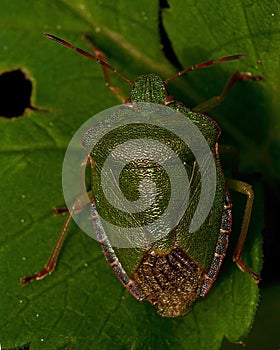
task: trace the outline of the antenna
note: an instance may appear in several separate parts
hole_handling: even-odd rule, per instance
[[[197,69],[206,67],[220,63],[232,60],[239,59],[246,57],[247,56],[243,54],[240,54],[236,55],[228,56],[214,60],[212,60],[208,61],[193,65],[173,75],[165,80],[165,83],[166,85],[171,81],[180,76],[189,72]]]
[[[80,54],[85,56],[96,61],[97,62],[107,69],[112,71],[113,72],[129,84],[131,87],[134,86],[134,83],[121,73],[106,62],[98,57],[91,54],[78,47],[76,47],[70,43],[51,34],[47,33],[43,35],[47,38],[57,42],[58,43],[68,48],[72,49]]]

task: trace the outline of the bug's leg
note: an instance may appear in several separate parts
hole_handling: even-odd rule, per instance
[[[236,83],[241,80],[249,80],[258,81],[263,80],[263,76],[255,76],[248,72],[242,72],[238,73],[238,72],[232,75],[227,82],[222,92],[219,96],[215,96],[208,100],[198,105],[197,107],[193,108],[193,111],[201,113],[203,113],[207,111],[212,109],[221,103],[225,98],[232,86]]]
[[[56,208],[52,209],[52,213],[55,215],[61,215],[59,214],[69,213],[69,209],[65,207],[61,207],[63,208]]]
[[[228,188],[246,195],[247,196],[247,200],[244,212],[240,235],[233,255],[233,259],[241,270],[246,272],[252,276],[258,283],[260,280],[260,276],[254,272],[243,262],[242,258],[242,254],[249,226],[252,208],[254,197],[254,193],[251,185],[241,181],[232,179],[226,179],[226,181]]]
[[[70,224],[72,219],[72,213],[73,213],[75,209],[75,205],[73,205],[72,210],[72,212],[69,212],[60,233],[55,246],[46,264],[45,264],[43,269],[29,276],[20,279],[21,285],[25,285],[34,280],[38,280],[42,279],[53,272],[54,272],[57,263],[58,257],[60,252],[67,233]],[[63,208],[61,212],[61,213],[66,211],[67,210]]]
[[[110,77],[109,70],[104,66],[102,66],[102,68],[106,84],[110,91],[112,91],[121,102],[123,103],[127,100],[127,96],[118,88],[112,85],[111,79]],[[88,35],[84,35],[84,36],[88,43],[91,49],[96,56],[103,61],[107,62],[107,58],[105,54],[100,50],[96,47]]]
[[[29,276],[20,279],[21,285],[25,285],[34,280],[39,280],[44,278],[50,274],[54,272],[58,259],[60,252],[62,247],[72,219],[72,215],[78,211],[80,211],[82,207],[80,197],[74,203],[69,211],[65,208],[59,209],[55,209],[56,214],[62,213],[68,211],[68,214],[64,224],[61,230],[54,248],[48,260],[43,269]],[[88,195],[91,196],[91,194],[89,191]]]
[[[53,214],[60,214],[68,212],[68,214],[64,224],[61,230],[54,248],[48,260],[43,269],[38,272],[26,277],[20,279],[21,285],[25,285],[34,280],[39,280],[44,278],[50,274],[54,272],[58,259],[61,250],[69,228],[70,224],[72,220],[72,215],[84,209],[84,205],[85,201],[84,196],[85,194],[79,196],[70,209],[66,208],[59,208],[53,209]],[[84,170],[83,167],[86,166],[87,162],[83,162],[81,165],[81,174],[84,174]],[[93,195],[91,191],[86,194],[92,202]],[[81,193],[83,193],[82,184],[81,185]]]

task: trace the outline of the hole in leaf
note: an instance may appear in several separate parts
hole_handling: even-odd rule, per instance
[[[22,70],[18,69],[9,72],[5,72],[0,75],[0,115],[7,118],[18,117],[22,116],[27,108],[34,108],[30,105],[30,101],[32,89],[32,83],[26,76]]]

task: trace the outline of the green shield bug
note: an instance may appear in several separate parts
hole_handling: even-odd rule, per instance
[[[101,64],[104,72],[106,82],[110,90],[123,99],[121,92],[110,83],[109,71],[112,71],[131,86],[131,93],[129,98],[125,100],[126,105],[141,103],[149,103],[165,106],[184,115],[186,119],[195,124],[207,142],[214,160],[216,179],[216,190],[211,209],[201,226],[192,233],[190,229],[191,221],[198,206],[201,192],[201,175],[197,161],[190,149],[182,147],[179,139],[169,132],[163,132],[155,127],[151,129],[146,123],[128,125],[109,138],[99,151],[93,149],[88,158],[91,169],[91,177],[92,183],[90,192],[92,221],[96,237],[107,261],[120,281],[138,301],[147,300],[154,306],[159,314],[165,317],[177,317],[186,314],[195,300],[200,296],[206,296],[216,279],[227,250],[232,220],[232,205],[228,188],[241,192],[247,196],[247,200],[240,234],[233,258],[240,269],[248,273],[258,282],[260,277],[242,262],[242,252],[249,224],[254,194],[249,184],[235,180],[225,180],[219,158],[218,139],[221,131],[217,123],[202,113],[220,103],[224,98],[231,86],[240,80],[261,80],[262,76],[254,76],[249,73],[236,73],[231,76],[220,96],[215,97],[191,110],[168,94],[166,87],[170,81],[190,71],[223,62],[243,58],[245,55],[234,55],[194,65],[175,74],[164,81],[157,74],[143,74],[133,82],[107,63],[106,57],[88,40],[95,54],[91,54],[53,35],[47,34],[45,36]],[[189,193],[190,202],[178,224],[158,240],[144,247],[132,248],[120,248],[113,246],[99,217],[109,217],[109,220],[121,222],[127,219],[120,219],[120,211],[113,212],[104,198],[100,183],[101,166],[107,156],[115,146],[119,137],[122,141],[128,135],[136,138],[140,136],[145,139],[159,137],[161,142],[180,150],[186,173],[190,176]],[[135,201],[140,196],[136,186],[143,180],[155,181],[157,185],[162,187],[158,200],[152,210],[153,215],[161,215],[168,199],[169,184],[166,173],[149,160],[141,160],[126,168],[123,173],[124,177],[120,186],[130,200]],[[68,216],[52,255],[42,271],[20,280],[23,285],[35,279],[41,279],[53,272],[73,213],[80,208],[78,199],[70,209]],[[126,224],[131,220],[139,223],[142,219],[140,213],[128,217]],[[85,147],[90,138],[90,131],[83,136],[83,144]]]

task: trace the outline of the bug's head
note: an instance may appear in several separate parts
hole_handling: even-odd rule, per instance
[[[131,91],[130,98],[131,102],[148,102],[160,104],[166,104],[167,92],[164,82],[161,77],[155,74],[145,74],[141,75],[137,78]]]

